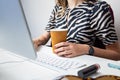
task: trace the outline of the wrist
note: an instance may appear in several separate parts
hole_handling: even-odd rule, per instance
[[[41,39],[38,39],[38,44],[37,42],[38,46],[42,45],[42,43],[43,43]]]
[[[85,44],[84,45],[82,49],[85,51],[83,53],[87,55],[90,54],[88,53],[90,48],[89,45]]]

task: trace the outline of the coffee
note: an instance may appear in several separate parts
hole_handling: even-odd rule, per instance
[[[55,44],[62,42],[66,42],[67,36],[67,29],[51,29],[50,32],[52,42],[52,46],[53,52],[55,48],[54,47]]]

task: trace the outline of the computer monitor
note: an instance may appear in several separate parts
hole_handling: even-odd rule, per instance
[[[35,52],[31,38],[31,36],[28,25],[27,26],[27,22],[22,8],[20,0],[0,0],[0,48],[10,51],[16,54],[21,55],[28,58],[33,59],[37,58],[36,57]]]

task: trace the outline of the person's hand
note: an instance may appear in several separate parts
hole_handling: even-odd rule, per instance
[[[33,40],[33,43],[36,50],[38,50],[38,48],[40,45],[40,40],[37,38]]]
[[[59,43],[54,46],[55,48],[54,52],[59,56],[68,57],[73,57],[81,55],[88,54],[89,46],[84,44],[79,44],[67,42],[63,42]]]

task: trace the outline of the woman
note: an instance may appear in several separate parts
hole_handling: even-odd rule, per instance
[[[114,21],[110,12],[110,7],[105,1],[89,0],[56,0],[56,6],[55,6],[51,15],[50,18],[48,25],[46,28],[46,32],[42,35],[33,41],[36,48],[41,45],[46,44],[50,37],[50,32],[49,34],[50,29],[57,28],[68,28],[67,41],[68,42],[63,42],[59,43],[54,46],[56,48],[54,51],[57,55],[67,57],[72,57],[89,54],[90,55],[92,55],[105,58],[116,60],[120,60],[120,48],[118,42],[118,41],[114,27]]]

